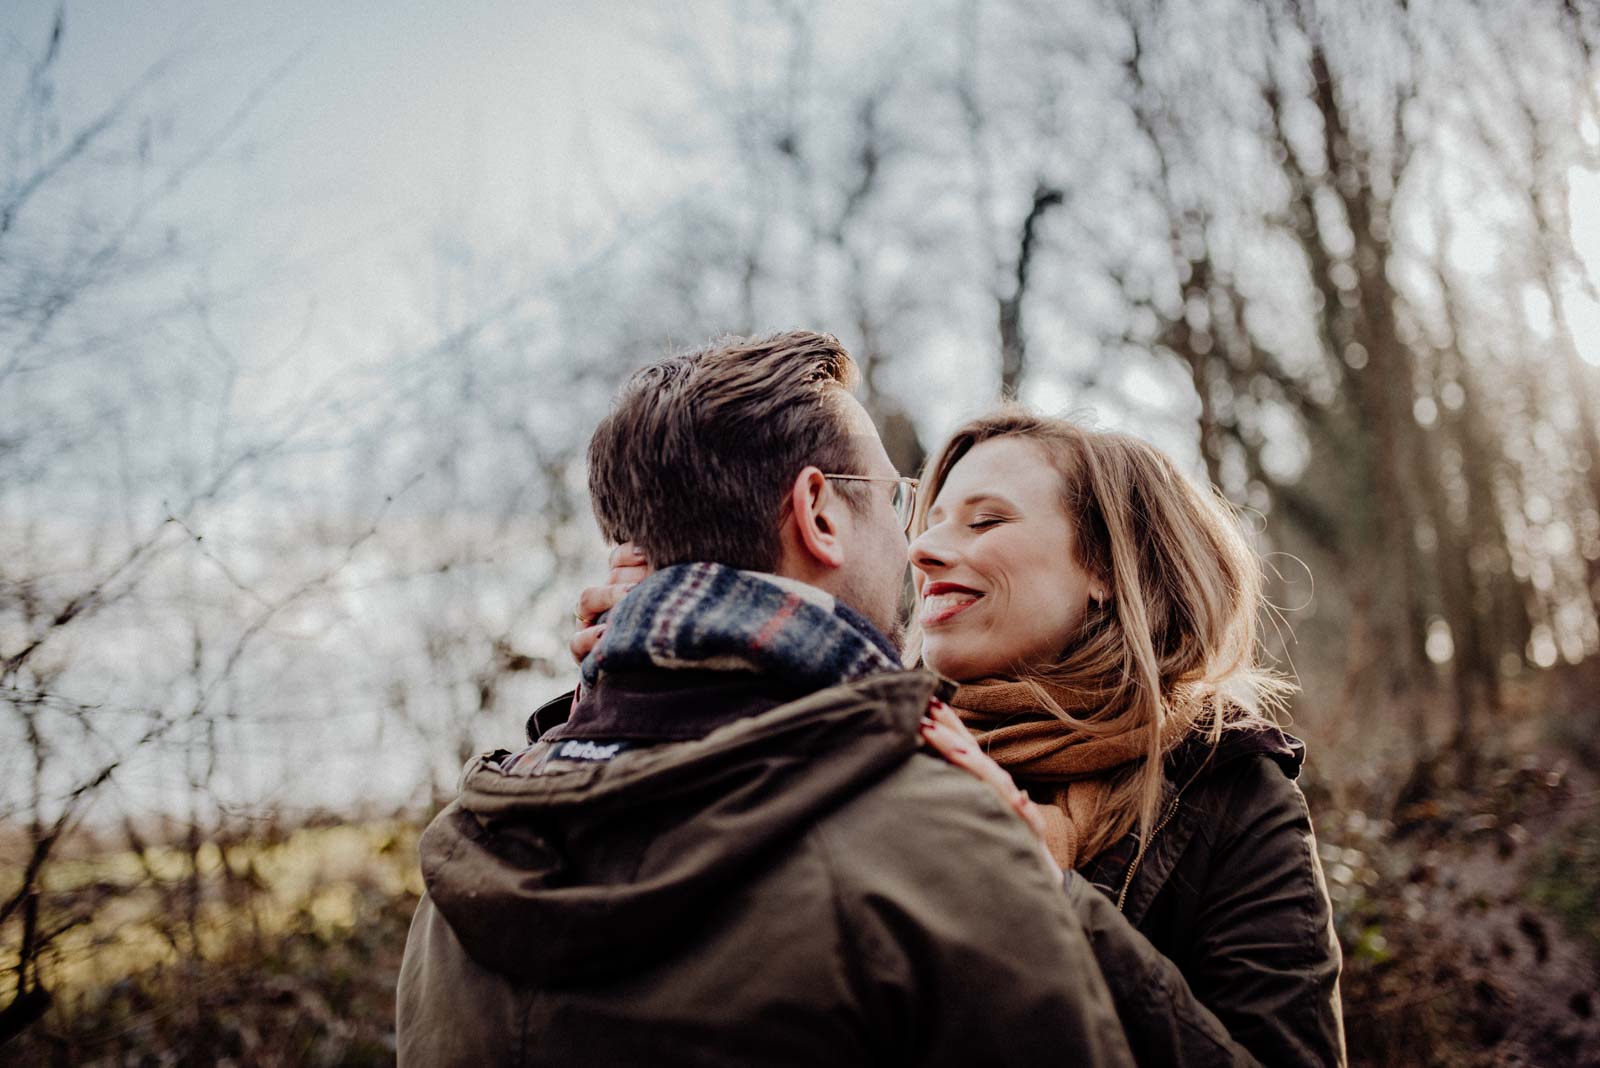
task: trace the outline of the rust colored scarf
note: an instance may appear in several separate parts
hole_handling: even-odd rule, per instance
[[[1106,807],[1115,774],[1146,758],[1147,735],[1138,729],[1098,736],[1079,731],[1041,706],[1033,689],[1024,683],[995,680],[960,686],[951,701],[986,753],[1023,784],[1047,790],[1049,804],[1041,807],[1048,851],[1064,869],[1073,869],[1091,859],[1085,848],[1095,829],[1108,817]],[[1188,728],[1174,717],[1166,722],[1161,751],[1168,752]],[[1069,712],[1073,706],[1066,694],[1050,693]]]

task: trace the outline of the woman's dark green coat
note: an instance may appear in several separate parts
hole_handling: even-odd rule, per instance
[[[1341,958],[1305,798],[1294,781],[1303,759],[1303,744],[1277,730],[1230,732],[1218,748],[1190,746],[1169,763],[1170,791],[1156,831],[1142,853],[1134,836],[1093,860],[1068,880],[1068,890],[1084,922],[1137,1058],[1146,1065],[1264,1065],[1280,1068],[1345,1065],[1338,981]]]

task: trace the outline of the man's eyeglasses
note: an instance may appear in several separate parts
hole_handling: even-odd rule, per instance
[[[905,532],[909,531],[914,512],[918,479],[905,477],[895,478],[842,474],[824,474],[825,478],[850,481],[877,482],[893,483],[891,502]]]

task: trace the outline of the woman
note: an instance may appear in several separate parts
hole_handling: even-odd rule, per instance
[[[1160,451],[1132,437],[1094,432],[1010,406],[962,426],[927,465],[910,547],[918,600],[916,644],[927,667],[961,683],[951,708],[935,707],[923,731],[930,745],[985,782],[1028,821],[1062,869],[1135,1051],[1143,1064],[1330,1065],[1344,1061],[1337,986],[1339,954],[1304,798],[1294,783],[1304,748],[1265,718],[1287,687],[1255,666],[1255,617],[1262,606],[1259,566],[1223,503],[1191,484]],[[585,592],[579,615],[609,607],[641,569],[624,565],[605,587]]]
[[[1338,992],[1339,953],[1304,798],[1294,783],[1304,748],[1265,718],[1287,687],[1255,666],[1255,619],[1262,606],[1260,567],[1224,504],[1192,484],[1160,451],[1130,436],[1094,432],[1010,406],[960,427],[926,467],[911,548],[924,664],[962,683],[953,699],[960,715],[937,709],[927,739],[954,762],[989,782],[1033,823],[1068,879],[1141,1064],[1242,1063],[1321,1065],[1344,1063]]]

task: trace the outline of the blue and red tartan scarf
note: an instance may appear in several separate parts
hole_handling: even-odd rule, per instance
[[[654,668],[739,671],[771,675],[798,688],[819,689],[903,666],[893,644],[859,613],[818,588],[790,579],[705,562],[669,566],[647,577],[608,614],[606,633],[581,666],[584,688],[593,687],[606,672]]]

